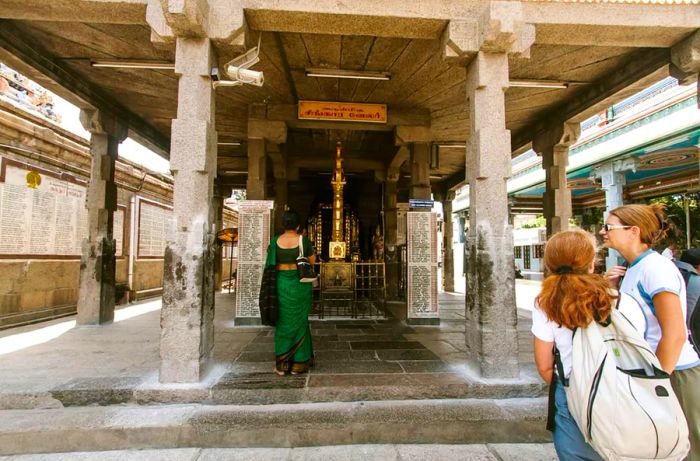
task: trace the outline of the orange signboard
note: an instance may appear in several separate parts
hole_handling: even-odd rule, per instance
[[[387,106],[383,104],[348,103],[336,102],[307,101],[300,101],[298,105],[298,118],[301,120],[318,120],[379,123],[387,123]]]

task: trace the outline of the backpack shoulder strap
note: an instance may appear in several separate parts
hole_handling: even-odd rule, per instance
[[[558,375],[558,378],[565,387],[568,387],[569,383],[569,379],[565,377],[564,369],[559,350],[556,345],[553,347],[554,363],[555,361],[556,373],[554,374]]]

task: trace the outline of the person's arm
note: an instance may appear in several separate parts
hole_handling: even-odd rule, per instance
[[[668,373],[672,373],[677,363],[683,346],[687,338],[687,334],[679,296],[677,294],[667,291],[662,291],[653,296],[653,301],[656,316],[659,322],[661,329],[661,339],[656,350],[656,354],[663,369]]]
[[[534,336],[534,353],[536,366],[539,374],[547,384],[551,383],[554,367],[553,342],[546,342]]]

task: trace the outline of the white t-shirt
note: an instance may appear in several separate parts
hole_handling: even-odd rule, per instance
[[[678,295],[684,320],[687,314],[686,297],[686,287],[682,276],[673,262],[650,249],[643,253],[628,267],[620,288],[622,292],[632,296],[640,307],[646,321],[644,337],[655,352],[661,337],[661,328],[655,313],[653,298],[656,294],[666,291]],[[675,369],[681,370],[700,365],[700,358],[686,339]]]
[[[571,358],[572,349],[573,331],[565,327],[560,327],[554,322],[549,320],[539,306],[535,305],[533,310],[532,325],[531,332],[539,339],[546,342],[554,342],[559,351],[566,378],[570,375],[572,359]],[[615,300],[619,311],[625,315],[632,324],[640,333],[644,333],[645,321],[635,300],[630,297],[623,297],[618,305]]]
[[[532,326],[531,330],[535,337],[545,342],[554,342],[559,351],[562,364],[564,369],[565,377],[568,377],[571,371],[571,367],[572,359],[571,360],[573,332],[571,329],[562,326],[558,326],[555,322],[549,320],[536,303],[532,312]]]

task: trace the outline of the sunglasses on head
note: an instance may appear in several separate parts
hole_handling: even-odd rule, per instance
[[[630,228],[634,226],[626,225],[621,225],[609,224],[605,223],[602,227],[605,232],[609,232],[610,230],[619,229]]]

